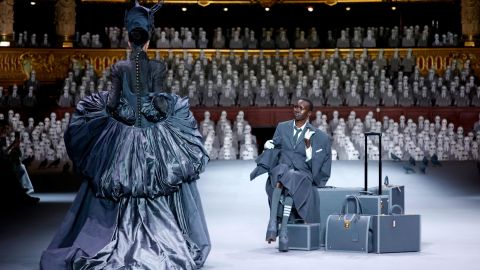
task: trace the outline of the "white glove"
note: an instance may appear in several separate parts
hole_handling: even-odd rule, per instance
[[[268,140],[264,145],[264,149],[269,149],[267,150],[272,149],[276,146],[273,144],[273,140]]]
[[[304,136],[305,139],[310,140],[311,136],[316,132],[309,129],[307,129]]]

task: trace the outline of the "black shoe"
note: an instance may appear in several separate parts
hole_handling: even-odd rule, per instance
[[[289,248],[288,247],[288,237],[287,232],[285,232],[281,231],[279,237],[279,245],[278,247],[280,252],[288,252]]]
[[[267,230],[266,236],[266,240],[269,244],[276,241],[277,233],[277,222],[271,220],[268,225]]]
[[[35,205],[39,203],[40,199],[41,198],[35,197],[31,197],[33,196],[26,195],[23,199],[23,204],[26,205]]]

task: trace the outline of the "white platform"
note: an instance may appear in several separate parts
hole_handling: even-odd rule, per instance
[[[199,183],[213,247],[204,269],[246,270],[263,269],[271,270],[284,269],[294,270],[307,269],[408,269],[479,269],[480,247],[480,176],[474,163],[449,163],[440,168],[427,167],[427,174],[405,174],[400,163],[384,162],[384,175],[388,175],[391,184],[406,184],[406,212],[422,214],[422,251],[418,253],[388,254],[368,254],[316,251],[291,251],[287,253],[279,253],[275,244],[268,245],[264,240],[268,216],[267,198],[264,190],[265,176],[250,182],[249,175],[255,165],[253,161],[214,161],[209,164]],[[29,218],[18,219],[21,224],[13,224],[0,227],[0,269],[37,269],[41,251],[45,249],[68,208],[68,201],[73,200],[73,194],[40,194],[42,202],[37,213],[33,213]],[[336,186],[363,186],[363,162],[335,161],[332,168],[332,177],[328,184]],[[373,163],[370,175],[371,185],[376,185],[379,178]]]
[[[459,163],[449,164],[441,168],[427,168],[427,174],[405,174],[400,164],[389,162],[383,165],[383,175],[388,175],[391,184],[406,184],[406,212],[422,214],[422,251],[418,253],[388,254],[365,254],[317,251],[291,251],[287,253],[279,253],[275,244],[267,244],[264,240],[268,217],[267,197],[264,190],[265,176],[249,182],[249,174],[256,164],[252,162],[233,162],[217,161],[211,163],[202,178],[200,186],[213,244],[213,248],[205,269],[290,269],[294,270],[305,269],[410,269],[479,269],[480,243],[480,177],[474,164]],[[332,178],[327,184],[337,186],[363,186],[363,162],[335,161],[332,168]],[[373,186],[378,184],[378,175],[376,165],[372,163],[369,178]]]

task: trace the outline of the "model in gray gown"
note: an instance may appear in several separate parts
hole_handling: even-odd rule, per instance
[[[81,100],[77,106],[65,135],[67,150],[76,170],[84,180],[74,202],[48,248],[43,252],[40,265],[43,270],[80,269],[138,269],[149,270],[196,269],[202,267],[210,251],[210,240],[196,183],[208,160],[196,122],[189,108],[188,99],[162,91],[166,68],[163,62],[149,60],[145,51],[148,46],[149,34],[153,27],[153,14],[159,7],[158,3],[150,10],[136,4],[126,15],[126,25],[129,33],[132,50],[130,59],[118,62],[111,67],[112,91],[95,93]]]

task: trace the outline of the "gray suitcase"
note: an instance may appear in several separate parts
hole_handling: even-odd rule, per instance
[[[394,214],[390,213],[389,215],[376,215],[372,216],[373,244],[374,252],[379,253],[408,252],[415,252],[420,251],[421,241],[421,220],[420,215],[414,215]],[[403,210],[400,206],[396,205],[391,208],[399,208],[403,214]]]
[[[403,185],[389,185],[385,186],[384,184],[381,194],[384,195],[388,195],[389,197],[389,203],[388,208],[391,209],[393,205],[398,205],[402,207],[405,211],[405,186]],[[378,187],[373,187],[368,190],[375,194],[378,194]]]
[[[365,213],[375,215],[388,213],[393,197],[397,203],[400,205],[404,204],[404,192],[398,192],[394,187],[381,188],[382,168],[381,157],[380,155],[379,168],[379,187],[374,187],[368,190],[368,183],[367,160],[365,160],[365,169],[364,188],[349,188],[327,187],[317,189],[320,201],[320,245],[325,247],[325,242],[326,222],[329,215],[339,213],[347,195],[378,194],[387,195],[388,202],[387,203],[387,207],[385,207],[385,197],[376,195],[365,195],[359,196],[365,204]],[[379,201],[380,211],[376,205],[371,205],[371,200]],[[379,133],[366,133],[365,137],[374,135],[381,136]]]
[[[388,214],[389,212],[389,196],[385,195],[358,195],[357,197],[360,201],[362,209],[362,214],[369,215],[377,215]],[[350,208],[350,204],[348,204],[349,206]]]
[[[370,136],[379,136],[379,147],[381,150],[381,133],[371,133],[365,133],[365,151],[364,184],[364,189],[360,192],[364,195],[356,196],[359,200],[362,206],[361,213],[368,215],[380,215],[389,213],[389,195],[382,195],[383,191],[382,186],[382,158],[380,153],[379,160],[379,185],[376,190],[378,194],[374,194],[368,190],[368,167],[367,150],[368,152],[367,143],[367,138]],[[349,205],[347,199],[347,207]],[[355,193],[351,195],[356,195]]]
[[[368,149],[367,145],[367,141],[369,136],[379,136],[379,149],[382,149],[382,133],[366,132],[364,137],[365,139],[365,166],[364,171],[365,175],[364,180],[365,181],[364,188],[364,192],[366,193],[382,195],[389,195],[389,203],[388,207],[390,210],[393,205],[400,205],[404,210],[405,202],[405,197],[404,193],[405,189],[404,186],[386,185],[385,187],[382,182],[382,153],[380,150],[379,157],[379,182],[378,186],[370,189],[367,188],[368,184],[368,172],[367,157],[366,159]]]
[[[349,196],[345,199],[345,203],[340,214],[330,215],[327,220],[325,242],[325,247],[326,251],[334,250],[341,251],[354,251],[367,253],[373,251],[373,239],[371,225],[372,216],[368,215],[361,215],[361,204],[359,199],[355,196]],[[346,214],[347,202],[354,199],[356,205],[354,214]]]
[[[289,249],[298,250],[315,250],[320,248],[319,236],[320,232],[320,223],[312,223],[310,224],[288,224],[287,227],[289,243]]]
[[[325,245],[325,240],[326,224],[328,216],[332,214],[337,214],[342,210],[342,206],[345,201],[346,196],[354,194],[360,195],[362,188],[350,188],[328,187],[318,188],[317,190],[319,195],[320,203],[320,245],[323,246]]]

